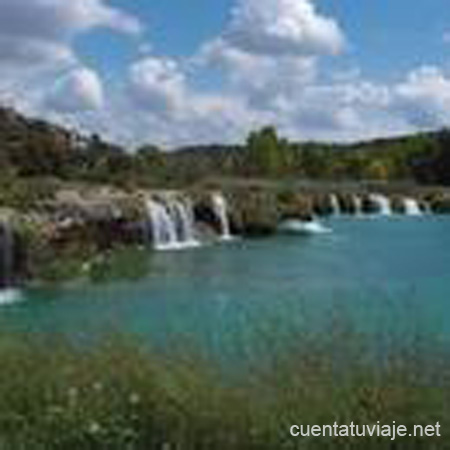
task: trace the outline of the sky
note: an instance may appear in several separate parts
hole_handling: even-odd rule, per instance
[[[42,117],[86,133],[96,132],[133,148],[148,142],[169,150],[181,145],[242,142],[251,129],[271,124],[290,139],[348,141],[401,134],[450,126],[450,9],[444,0],[214,0],[0,0],[0,104],[14,107],[26,114]]]

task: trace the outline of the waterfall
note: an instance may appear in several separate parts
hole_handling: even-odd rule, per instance
[[[363,214],[363,203],[362,199],[358,195],[354,195],[353,198],[354,214],[357,216],[362,216]]]
[[[150,198],[147,202],[148,213],[152,228],[153,243],[156,250],[172,250],[200,246],[195,234],[195,224],[193,210],[190,201],[178,198],[173,195],[169,195],[159,201]]]
[[[13,274],[14,270],[13,266],[14,262],[14,236],[13,231],[11,227],[8,223],[4,222],[0,222],[0,287],[10,287],[13,282]]]
[[[15,269],[14,265],[15,253],[15,241],[13,229],[11,227],[7,222],[0,221],[0,305],[5,305],[15,303],[20,300],[20,291],[14,288],[15,282]]]
[[[169,202],[168,207],[171,212],[171,216],[175,221],[177,237],[177,241],[183,246],[192,246],[198,243],[196,239],[195,226],[195,222],[192,204],[189,200],[180,200],[175,198]]]
[[[422,214],[419,204],[415,199],[411,198],[405,198],[404,201],[404,206],[405,214],[409,216],[421,216]]]
[[[212,202],[215,213],[220,222],[221,232],[221,239],[225,241],[232,239],[230,228],[230,224],[228,216],[228,207],[226,199],[221,193],[212,193]]]
[[[372,194],[370,197],[371,201],[377,206],[379,215],[386,216],[390,216],[392,215],[392,211],[391,204],[389,198],[383,195],[379,194]]]
[[[153,200],[148,200],[147,205],[149,215],[152,226],[153,241],[155,248],[159,249],[175,247],[177,243],[177,238],[176,227],[165,205]]]
[[[330,194],[330,202],[332,213],[333,215],[337,216],[341,215],[341,209],[339,199],[337,195],[335,194]]]

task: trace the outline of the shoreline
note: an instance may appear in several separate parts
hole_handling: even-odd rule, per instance
[[[117,249],[132,248],[180,248],[187,247],[181,239],[191,242],[226,240],[230,235],[249,237],[267,236],[277,233],[281,223],[294,220],[307,221],[314,217],[324,217],[336,215],[363,216],[381,213],[418,215],[450,213],[450,189],[443,187],[425,187],[402,183],[395,184],[367,182],[361,183],[279,182],[264,180],[230,179],[200,182],[183,190],[125,190],[106,185],[62,183],[50,196],[22,209],[12,208],[0,208],[0,252],[2,256],[0,270],[0,286],[13,287],[17,285],[83,276],[83,268],[102,260]],[[162,220],[159,239],[164,241],[154,243],[156,221]],[[168,221],[173,221],[173,231],[167,230]],[[167,242],[167,231],[175,235]],[[182,237],[175,236],[182,225]]]

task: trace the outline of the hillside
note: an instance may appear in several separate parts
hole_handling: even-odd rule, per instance
[[[153,145],[145,145],[133,151],[107,142],[97,135],[83,137],[76,133],[40,120],[26,118],[11,109],[0,108],[0,171],[3,178],[46,178],[116,184],[134,187],[139,186],[148,187],[185,186],[203,179],[216,177],[311,180],[341,182],[368,180],[373,181],[407,181],[421,184],[450,185],[450,132],[445,130],[395,138],[348,144],[309,142],[303,143],[291,142],[278,136],[276,130],[270,127],[251,133],[246,143],[238,146],[216,145],[180,148],[170,152],[163,152]]]

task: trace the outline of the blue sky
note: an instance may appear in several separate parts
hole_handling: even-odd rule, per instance
[[[338,19],[350,39],[350,46],[341,59],[347,63],[360,66],[366,73],[379,77],[393,77],[422,63],[446,65],[450,54],[450,43],[444,43],[444,34],[450,31],[450,9],[444,0],[416,0],[411,8],[411,0],[386,0],[366,1],[344,0],[323,0],[318,3],[321,11]],[[143,0],[135,0],[131,5],[129,0],[117,0],[111,3],[136,15],[147,27],[144,39],[150,43],[157,54],[179,57],[192,55],[202,43],[217,36],[225,26],[234,2],[230,0],[190,0],[188,8],[182,0],[169,0],[150,2]],[[124,68],[122,64],[135,55],[136,47],[130,42],[125,42],[117,37],[114,42],[110,32],[94,33],[80,41],[79,50],[92,60],[96,60],[108,71],[112,69],[120,71]]]
[[[272,123],[292,139],[353,140],[447,126],[450,121],[450,9],[444,0],[383,0],[371,1],[335,0],[190,0],[188,5],[180,0],[149,1],[145,0],[0,0],[0,102],[11,104],[29,114],[40,115],[86,132],[98,131],[132,146],[151,141],[169,148],[179,145],[218,141],[233,142],[242,140],[252,128]]]

